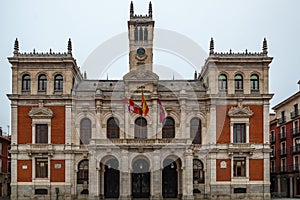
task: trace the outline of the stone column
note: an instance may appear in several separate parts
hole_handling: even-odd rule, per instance
[[[290,185],[289,183],[290,187],[289,190],[290,188],[289,194],[290,192],[290,196],[288,197],[293,198],[293,176],[289,176]]]
[[[93,151],[90,155],[89,160],[89,199],[93,199],[98,195],[97,192],[97,178],[96,168],[97,163],[95,158],[93,157],[94,153]]]
[[[185,190],[183,194],[183,200],[194,200],[193,191],[193,156],[192,151],[191,149],[187,149],[185,153],[185,164],[184,173],[185,175],[183,181],[184,181],[183,184],[185,188]]]
[[[71,122],[72,116],[72,106],[70,105],[66,105],[65,108],[65,143],[70,145],[72,142],[72,126]]]
[[[131,182],[129,166],[128,153],[126,150],[122,150],[121,156],[120,171],[120,195],[119,200],[130,200],[131,198]]]
[[[279,175],[277,178],[277,183],[278,191],[277,191],[280,195],[281,191],[281,179]]]
[[[153,166],[151,170],[151,181],[152,185],[151,186],[152,190],[151,195],[151,200],[161,200],[162,198],[162,170],[160,164],[160,154],[159,152],[155,152],[154,154],[153,152]]]

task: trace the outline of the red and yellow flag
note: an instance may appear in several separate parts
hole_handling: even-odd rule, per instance
[[[144,116],[147,116],[149,111],[149,108],[147,104],[146,100],[144,96],[144,93],[142,93],[142,112]]]

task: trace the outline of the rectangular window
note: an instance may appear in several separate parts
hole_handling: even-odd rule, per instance
[[[281,172],[286,172],[286,159],[284,158],[282,159],[281,160]]]
[[[298,172],[299,168],[299,156],[295,156],[294,159],[294,170],[297,170]]]
[[[272,158],[275,157],[275,146],[273,144],[271,147],[272,153],[271,151],[271,156]]]
[[[271,162],[271,173],[274,173],[275,171],[275,161],[273,159]]]
[[[48,160],[46,157],[45,159],[39,158],[40,159],[36,159],[36,178],[47,178],[48,176]]]
[[[234,124],[233,129],[233,142],[236,143],[245,143],[246,141],[246,127],[245,123],[236,123],[238,124]]]
[[[36,127],[36,143],[40,143],[45,144],[43,143],[47,144],[48,142],[48,125],[46,124],[37,124]]]
[[[270,136],[270,142],[275,142],[275,133],[272,129]]]
[[[245,177],[246,175],[246,158],[244,157],[235,157],[233,163],[234,167],[233,165],[233,176],[236,177]]]
[[[293,134],[298,134],[299,132],[299,123],[297,119],[295,122],[294,120],[294,127]]]
[[[0,173],[2,173],[2,160],[0,158]]]
[[[280,155],[285,155],[286,153],[286,144],[287,143],[283,142],[281,144],[281,150]]]
[[[0,143],[0,155],[2,155],[2,143]]]

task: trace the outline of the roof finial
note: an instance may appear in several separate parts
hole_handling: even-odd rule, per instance
[[[87,74],[85,70],[84,72],[84,80],[88,79],[87,78]]]
[[[17,37],[14,44],[14,52],[13,52],[16,56],[19,52],[19,43]]]
[[[197,71],[195,69],[194,76],[194,80],[197,80]]]
[[[68,48],[67,46],[68,54],[72,55],[72,43],[70,38],[69,37],[68,44]]]
[[[130,17],[133,17],[134,15],[134,8],[133,1],[131,1],[130,8]]]
[[[268,50],[267,41],[265,37],[263,43],[263,48],[262,48],[264,56],[265,55],[269,54],[268,53]]]
[[[214,54],[214,40],[211,36],[210,47],[210,55],[213,54]]]
[[[149,6],[149,10],[148,11],[149,17],[152,17],[152,4],[150,0]]]

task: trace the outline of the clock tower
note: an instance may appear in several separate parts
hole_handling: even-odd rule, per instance
[[[153,65],[153,36],[154,22],[152,19],[152,4],[150,1],[149,5],[148,14],[144,15],[138,15],[134,13],[134,6],[132,1],[130,7],[130,19],[128,22],[129,47],[130,52],[129,55],[129,59],[130,71],[140,69],[152,71]]]

